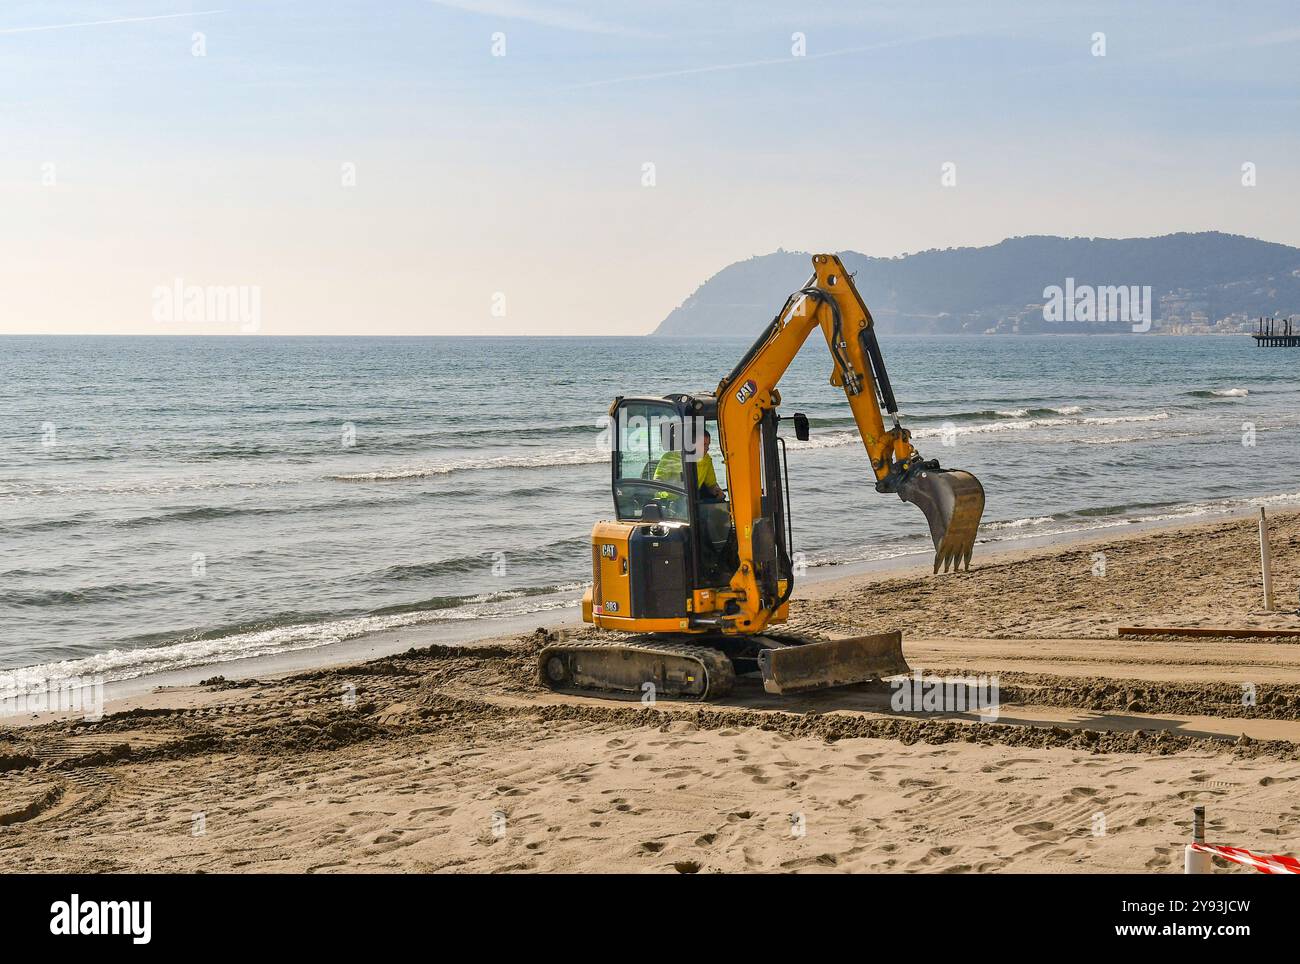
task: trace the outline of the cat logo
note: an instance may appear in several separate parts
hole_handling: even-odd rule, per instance
[[[612,560],[617,558],[617,548],[615,544],[606,543],[600,545],[600,553],[602,558],[610,559]]]
[[[750,379],[745,382],[736,393],[735,397],[739,404],[745,404],[757,391],[758,386],[754,380]]]

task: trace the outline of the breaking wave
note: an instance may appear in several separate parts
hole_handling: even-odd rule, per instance
[[[371,633],[423,624],[516,616],[574,607],[579,603],[575,594],[584,584],[572,583],[536,589],[520,589],[466,597],[441,597],[367,614],[308,621],[298,620],[241,631],[209,633],[185,641],[134,648],[116,648],[93,655],[0,672],[0,693],[44,686],[48,681],[79,677],[101,677],[106,683],[159,673],[253,657],[293,652],[337,643]]]
[[[1027,540],[1077,536],[1085,533],[1137,525],[1155,526],[1164,523],[1180,523],[1226,516],[1259,506],[1300,506],[1300,491],[1260,497],[1236,498],[1181,504],[1150,503],[1096,507],[1048,515],[981,523],[977,544],[1008,543]],[[916,536],[903,543],[883,548],[877,546],[816,554],[807,559],[807,563],[811,568],[895,559],[906,556],[926,556],[934,552],[925,536]]]
[[[496,456],[474,457],[357,473],[326,475],[327,480],[346,482],[378,482],[401,481],[443,476],[462,472],[505,469],[533,469],[594,464],[608,461],[610,455],[593,445],[590,449],[573,449],[525,454],[509,454]]]
[[[1025,431],[1033,429],[1079,426],[1086,427],[1095,427],[1133,423],[1161,422],[1171,417],[1165,411],[1145,415],[1123,416],[1105,416],[1074,418],[1068,417],[1051,417],[1001,421],[970,425],[953,425],[953,432],[957,435],[975,435]],[[792,448],[829,448],[862,443],[856,432],[842,432],[817,436],[806,442],[789,441]],[[911,435],[915,439],[921,439],[942,437],[947,433],[943,427],[927,427],[914,430]]]

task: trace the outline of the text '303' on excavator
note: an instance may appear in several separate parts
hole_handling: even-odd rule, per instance
[[[601,628],[639,635],[616,641],[577,641],[547,645],[538,655],[541,682],[556,690],[703,700],[727,694],[737,675],[758,672],[768,693],[790,693],[864,682],[909,672],[897,630],[850,638],[812,640],[769,632],[769,626],[786,622],[795,573],[784,440],[778,435],[779,381],[814,329],[821,328],[833,361],[830,382],[843,389],[871,463],[876,490],[915,504],[924,512],[935,548],[934,571],[968,567],[985,500],[982,486],[972,474],[922,459],[901,424],[870,313],[837,255],[814,255],[812,278],[793,295],[714,393],[616,398],[609,409],[615,520],[596,523],[592,533],[593,583],[582,602],[584,620]],[[728,474],[729,498],[723,497],[708,449],[715,435]],[[792,415],[797,439],[808,440],[808,418]],[[882,405],[894,424],[885,428]]]

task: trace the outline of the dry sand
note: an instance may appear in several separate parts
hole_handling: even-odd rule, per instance
[[[911,665],[931,673],[998,676],[1002,703],[995,723],[965,713],[895,713],[884,683],[795,698],[775,698],[747,679],[726,700],[706,706],[661,702],[656,706],[556,695],[537,686],[534,654],[548,632],[466,648],[426,647],[368,663],[271,678],[164,690],[114,704],[102,722],[68,720],[0,729],[0,871],[661,871],[793,870],[1179,872],[1194,803],[1208,806],[1211,839],[1267,852],[1300,853],[1300,640],[1115,639],[1118,624],[1300,628],[1300,616],[1261,612],[1254,521],[1244,519],[990,558],[965,575],[843,579],[814,586],[793,605],[792,630],[844,634],[902,627]],[[1276,597],[1291,606],[1300,582],[1300,514],[1273,518]],[[1097,552],[1105,552],[1105,576],[1093,575]]]

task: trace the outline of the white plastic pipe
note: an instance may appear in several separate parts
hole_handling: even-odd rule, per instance
[[[1196,850],[1190,844],[1185,847],[1184,866],[1185,874],[1213,874],[1211,854]],[[1205,806],[1195,806],[1194,810],[1193,823],[1193,842],[1198,843],[1205,843]]]
[[[1193,849],[1192,845],[1186,845],[1185,850],[1185,874],[1212,874],[1211,854]]]
[[[1264,507],[1261,506],[1259,512],[1259,531],[1261,563],[1265,611],[1272,611],[1273,605],[1271,574],[1271,557],[1268,533],[1268,526]]]

